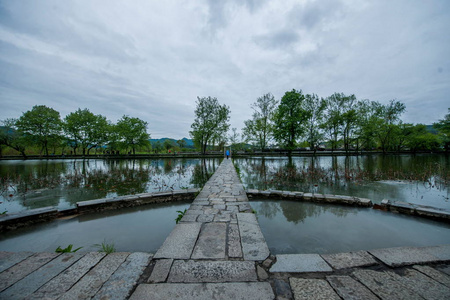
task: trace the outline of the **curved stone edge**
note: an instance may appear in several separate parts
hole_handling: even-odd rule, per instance
[[[338,195],[325,194],[313,193],[306,193],[298,191],[269,190],[264,190],[248,189],[246,191],[248,199],[257,197],[260,198],[283,199],[290,200],[294,200],[334,204],[339,204],[357,206],[367,207],[371,207],[374,205],[370,199],[350,196]]]
[[[170,202],[188,200],[194,200],[196,196],[202,189],[196,189],[179,190],[167,192],[145,193],[100,199],[77,202],[77,207],[72,209],[58,210],[54,207],[47,207],[23,211],[18,213],[13,213],[0,216],[0,232],[4,232],[9,231],[39,223],[50,221],[60,217],[109,210],[121,209],[122,208],[139,206],[151,204]]]
[[[264,190],[248,189],[246,191],[248,199],[257,198],[284,200],[303,201],[319,203],[336,204],[372,208],[391,212],[404,214],[427,218],[445,222],[450,222],[450,210],[415,204],[404,202],[394,202],[386,199],[382,200],[380,204],[373,204],[370,199],[350,196],[312,193],[307,193],[296,191],[270,190]]]

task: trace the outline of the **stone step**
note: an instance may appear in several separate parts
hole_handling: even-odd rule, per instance
[[[176,260],[173,264],[168,278],[168,282],[175,283],[186,283],[209,282],[229,282],[252,281],[257,281],[256,271],[254,262],[248,261],[196,261],[192,260],[186,261],[180,260]]]
[[[201,227],[202,223],[183,223],[177,224],[170,234],[166,239],[163,244],[153,257],[155,258],[163,258],[184,259],[188,259],[190,258],[199,234]]]
[[[144,299],[161,300],[171,299],[188,300],[196,299],[197,300],[223,299],[246,300],[271,300],[276,298],[269,283],[267,282],[233,282],[231,283],[192,283],[188,284],[180,283],[148,284],[140,284],[130,298],[130,300],[140,300]]]
[[[241,236],[241,242],[244,260],[263,261],[271,254],[266,243],[263,235],[261,231],[255,215],[251,213],[238,213],[237,216],[240,238]]]

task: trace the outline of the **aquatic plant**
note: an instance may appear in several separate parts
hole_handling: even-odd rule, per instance
[[[114,243],[109,244],[105,241],[104,241],[100,244],[95,244],[96,247],[99,248],[98,252],[103,252],[107,254],[110,254],[116,252],[115,246]]]
[[[177,211],[178,215],[176,219],[175,220],[177,225],[179,223],[185,214],[187,210],[185,208],[184,211]]]
[[[79,250],[84,247],[80,247],[76,249],[72,250],[73,246],[72,244],[68,244],[70,245],[68,246],[67,247],[63,249],[59,246],[58,247],[55,251],[57,253],[73,253]]]

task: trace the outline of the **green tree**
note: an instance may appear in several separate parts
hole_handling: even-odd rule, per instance
[[[324,99],[320,99],[317,95],[313,94],[306,94],[305,99],[304,105],[307,113],[306,116],[306,138],[309,145],[310,149],[316,151],[318,145],[322,140],[324,136],[321,129],[323,126],[324,113],[326,108],[326,102]]]
[[[428,151],[437,150],[439,147],[439,139],[437,135],[432,133],[427,130],[426,125],[421,124],[417,124],[409,128],[410,132],[407,137],[406,141],[406,145],[408,146],[410,150],[414,152],[423,150]]]
[[[12,118],[11,118],[1,121],[2,125],[0,128],[0,146],[7,146],[19,152],[26,159],[26,154],[25,152],[27,143],[25,137],[20,133],[18,131],[16,126],[17,120]],[[1,152],[0,155],[1,157]]]
[[[124,115],[117,123],[115,127],[119,136],[119,139],[124,148],[132,147],[133,156],[135,155],[137,146],[148,146],[150,136],[147,132],[148,123],[138,118],[128,116]]]
[[[206,153],[207,145],[212,141],[219,141],[219,143],[224,141],[225,135],[229,128],[230,109],[225,105],[220,105],[217,99],[209,96],[202,98],[198,97],[196,102],[197,106],[195,112],[196,117],[193,124],[191,126],[192,130],[190,134],[194,141],[194,142],[204,155]]]
[[[252,119],[244,121],[245,126],[243,130],[243,134],[247,140],[253,142],[258,147],[262,150],[266,148],[273,135],[273,124],[272,120],[274,112],[278,104],[274,97],[271,93],[268,93],[258,98],[256,102],[251,105],[253,111]]]
[[[181,139],[177,141],[178,146],[179,144],[180,149],[182,149],[186,147],[186,141],[183,139]]]
[[[24,113],[18,120],[16,124],[19,133],[25,135],[25,138],[31,143],[35,144],[41,148],[41,154],[44,150],[46,155],[48,155],[48,146],[54,141],[60,138],[61,134],[61,121],[59,112],[44,105],[36,105],[30,110]]]
[[[308,113],[305,109],[304,104],[305,96],[303,95],[301,90],[298,91],[294,89],[292,91],[286,92],[281,101],[274,114],[274,138],[284,148],[288,149],[290,156],[293,149],[295,149],[297,141],[305,132],[305,120],[307,117]]]
[[[171,140],[167,139],[165,139],[163,144],[165,149],[167,150],[167,151],[171,149],[175,146]]]
[[[83,155],[88,154],[91,149],[95,147],[100,146],[107,142],[108,136],[108,122],[104,116],[94,114],[87,109],[79,109],[75,112],[72,112],[64,118],[63,128],[65,133],[68,138],[70,146],[74,149],[75,154],[78,147],[82,149]]]
[[[332,151],[336,149],[339,145],[339,141],[342,131],[342,127],[343,123],[341,106],[342,106],[343,99],[345,96],[344,94],[334,93],[334,94],[326,98],[326,115],[325,119],[324,128],[326,134],[330,141]]]
[[[388,104],[384,105],[377,102],[372,102],[374,109],[375,113],[372,119],[374,126],[374,133],[375,137],[384,153],[389,150],[395,149],[394,142],[396,138],[396,134],[400,133],[397,126],[401,120],[400,119],[400,115],[404,112],[406,108],[404,104],[398,101],[394,100],[390,100]]]
[[[450,148],[450,108],[448,108],[448,114],[445,115],[444,119],[440,120],[439,121],[439,122],[433,124],[433,126],[438,132],[443,144],[446,151],[448,152]]]

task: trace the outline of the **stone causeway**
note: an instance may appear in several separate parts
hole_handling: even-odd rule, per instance
[[[271,255],[257,221],[231,159],[225,159],[194,200],[185,214],[155,254],[138,252],[130,253],[120,252],[109,254],[95,252],[83,253],[64,253],[0,252],[0,299],[227,299],[446,299],[450,299],[450,244],[431,247],[405,247],[332,254],[295,254]]]

